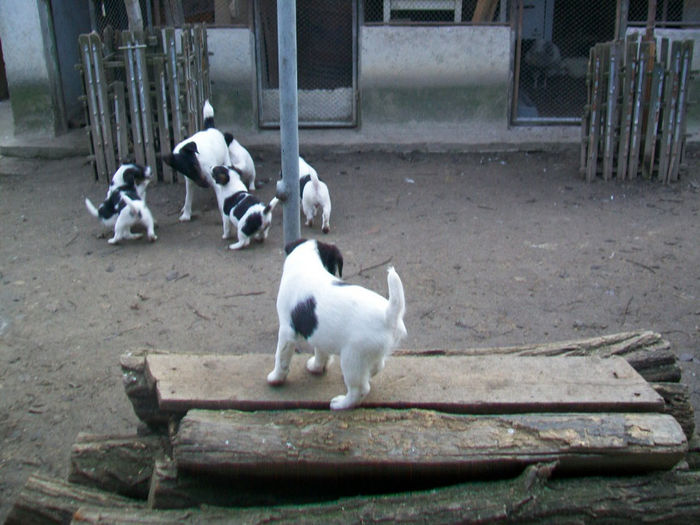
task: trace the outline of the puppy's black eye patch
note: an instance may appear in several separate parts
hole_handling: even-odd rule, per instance
[[[311,336],[317,327],[318,323],[318,320],[315,313],[316,303],[315,299],[310,297],[305,300],[298,303],[293,309],[291,313],[291,326],[296,333],[307,339]]]

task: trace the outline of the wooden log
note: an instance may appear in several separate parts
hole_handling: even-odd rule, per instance
[[[695,426],[694,409],[690,400],[690,393],[689,389],[686,385],[679,383],[670,383],[659,382],[650,384],[664,399],[665,403],[664,412],[674,417],[678,422],[683,430],[686,437],[689,441],[694,436]]]
[[[459,413],[482,414],[565,411],[597,412],[604,411],[660,411],[664,401],[624,359],[617,357],[524,357],[509,355],[484,355],[425,358],[412,356],[391,357],[383,371],[373,378],[371,391],[361,405],[365,407],[406,408],[424,408]],[[160,409],[181,413],[194,408],[217,409],[266,410],[303,408],[328,409],[330,398],[346,391],[338,363],[330,363],[325,374],[320,377],[307,373],[304,358],[292,359],[288,379],[282,387],[269,387],[264,373],[273,366],[273,356],[262,354],[223,355],[157,354],[146,356],[146,370],[151,384],[155,384]]]
[[[639,165],[645,113],[645,106],[647,98],[647,70],[650,57],[653,48],[651,42],[645,41],[640,44],[639,55],[636,70],[635,85],[634,106],[630,134],[630,142],[628,166],[628,172],[627,177],[630,179],[636,179]]]
[[[687,440],[675,418],[665,414],[601,413],[595,414],[532,414],[469,416],[422,410],[357,409],[340,413],[325,411],[263,411],[257,412],[190,410],[181,421],[176,435],[172,438],[173,456],[180,470],[241,478],[253,477],[285,482],[301,478],[367,478],[408,481],[414,478],[422,482],[431,477],[454,479],[514,475],[525,465],[546,461],[558,461],[558,472],[587,474],[650,471],[671,468],[683,458],[687,450]]]
[[[115,509],[136,508],[143,508],[134,500],[94,489],[68,483],[62,480],[35,474],[30,476],[14,502],[4,525],[57,524],[69,523],[75,511],[82,506],[107,507]]]
[[[700,472],[674,471],[634,477],[612,477],[548,479],[552,469],[551,465],[530,466],[517,478],[497,482],[467,483],[440,489],[394,495],[345,498],[335,502],[311,505],[242,509],[205,508],[201,510],[153,511],[131,510],[112,510],[85,507],[76,512],[73,523],[112,524],[116,523],[161,524],[205,523],[212,525],[235,523],[268,523],[272,522],[322,524],[375,523],[430,523],[434,524],[527,522],[552,523],[586,523],[598,520],[611,523],[653,522],[691,523],[700,520],[700,498],[696,495],[700,484]]]
[[[543,356],[597,356],[603,358],[615,356],[623,357],[646,381],[677,382],[681,377],[681,371],[676,358],[670,349],[670,343],[654,331],[639,331],[637,332],[624,332],[584,339],[547,343],[501,347],[454,349],[398,350],[393,355],[467,355],[471,356],[494,355]]]
[[[156,435],[139,436],[97,435],[79,433],[71,449],[69,481],[134,498],[147,499],[153,467],[156,458],[164,456],[166,446],[170,446],[165,437]]]
[[[673,126],[673,138],[671,150],[669,172],[669,180],[673,182],[677,181],[680,166],[683,159],[684,146],[686,138],[686,118],[688,98],[688,92],[691,72],[693,48],[694,44],[693,40],[683,41],[681,48],[682,55],[679,76],[679,89],[676,116]]]

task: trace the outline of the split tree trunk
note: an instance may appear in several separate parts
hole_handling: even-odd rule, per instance
[[[233,522],[256,523],[280,522],[318,524],[375,523],[422,523],[449,524],[461,522],[497,523],[514,522],[589,522],[595,520],[611,522],[662,522],[691,523],[700,520],[700,499],[698,495],[700,472],[666,472],[637,477],[568,478],[547,480],[553,465],[529,466],[522,475],[512,480],[470,483],[434,490],[384,496],[346,498],[330,503],[272,508],[234,509],[206,508],[202,510],[171,511],[111,510],[100,508],[82,508],[77,512],[73,523],[133,523],[138,524],[187,523],[227,524]]]

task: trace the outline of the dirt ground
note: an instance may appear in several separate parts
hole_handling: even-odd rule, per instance
[[[447,348],[496,346],[563,340],[640,329],[653,329],[668,339],[680,359],[696,411],[700,406],[700,241],[700,184],[698,155],[691,153],[682,181],[668,186],[651,183],[584,182],[577,176],[577,151],[560,153],[454,154],[391,153],[311,154],[306,156],[329,185],[333,202],[330,234],[302,227],[302,234],[338,244],[345,257],[345,278],[386,294],[385,266],[393,264],[403,279],[407,302],[405,348]],[[269,353],[272,366],[277,327],[275,300],[283,259],[282,213],[278,208],[269,240],[240,252],[227,251],[213,194],[200,189],[195,200],[195,221],[178,223],[185,184],[158,184],[149,188],[148,203],[158,223],[158,242],[132,241],[116,247],[107,244],[102,226],[85,211],[84,196],[100,203],[107,183],[93,181],[90,168],[79,158],[57,161],[0,159],[0,165],[22,173],[0,177],[0,523],[28,475],[35,471],[64,478],[68,474],[70,448],[78,432],[133,433],[138,422],[123,391],[119,355],[145,346],[178,352]],[[280,158],[269,152],[256,154],[258,178],[269,181],[258,191],[265,200],[272,196]],[[263,382],[268,369],[259,371]]]

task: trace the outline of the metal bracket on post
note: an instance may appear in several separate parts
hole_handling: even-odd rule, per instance
[[[278,0],[277,5],[278,36],[279,76],[280,110],[280,132],[282,180],[277,183],[277,196],[283,203],[283,227],[285,245],[300,238],[299,181],[299,169],[297,68],[296,13],[296,0]]]

